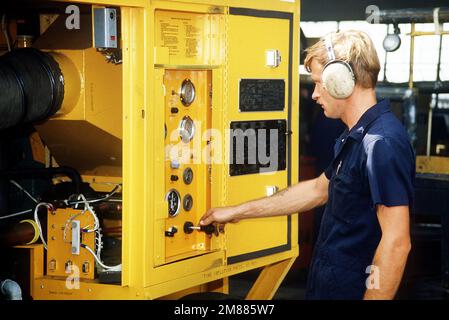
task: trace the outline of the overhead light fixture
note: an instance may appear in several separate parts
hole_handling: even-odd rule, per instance
[[[392,34],[387,34],[383,42],[383,48],[388,52],[393,52],[397,50],[400,47],[401,43],[401,38],[399,37],[400,31],[400,30],[397,24],[395,24],[394,27],[394,33]]]

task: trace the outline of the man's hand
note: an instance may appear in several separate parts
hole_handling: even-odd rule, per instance
[[[230,222],[234,223],[239,221],[240,219],[238,218],[239,210],[237,206],[228,206],[230,207],[225,207],[213,208],[209,209],[200,219],[200,225],[208,225],[214,222],[219,223],[226,223]]]

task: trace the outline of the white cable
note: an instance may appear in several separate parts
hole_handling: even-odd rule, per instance
[[[2,216],[1,215],[0,220],[10,218],[16,216],[22,215],[28,213],[33,212],[33,209],[29,209],[27,210],[26,210],[12,214],[6,216]]]
[[[95,249],[96,255],[100,260],[101,258],[101,253],[103,245],[102,240],[102,234],[100,228],[99,220],[89,203],[83,194],[80,194],[78,198],[79,199],[81,199],[85,206],[85,210],[87,210],[90,212],[94,219],[94,224],[93,229],[89,230],[86,231],[88,232],[95,232]]]
[[[98,256],[97,256],[89,246],[82,244],[81,246],[90,252],[94,257],[96,261],[102,268],[107,270],[110,271],[121,271],[121,266],[123,265],[110,266],[104,265]]]
[[[35,209],[34,210],[34,219],[38,227],[39,232],[39,236],[43,244],[45,249],[47,250],[47,244],[43,238],[42,228],[38,217],[38,212],[40,207],[43,206],[47,207],[47,209],[52,209],[50,204],[42,202],[43,203],[38,203]]]
[[[113,271],[121,271],[121,264],[116,266],[108,266],[104,264],[101,260],[101,250],[103,245],[102,242],[102,235],[99,220],[93,209],[90,205],[90,203],[100,201],[106,199],[114,194],[118,190],[115,190],[106,196],[105,198],[93,200],[88,201],[84,195],[82,194],[79,195],[77,200],[81,200],[71,204],[75,204],[75,208],[82,203],[84,204],[84,210],[81,214],[85,213],[87,210],[93,216],[94,220],[94,225],[92,229],[85,230],[84,232],[95,232],[95,244],[96,248],[94,248],[96,252],[88,246],[82,243],[81,246],[91,253],[94,257],[96,261],[103,269]],[[117,187],[121,187],[121,185],[117,185]]]
[[[94,219],[94,225],[93,230],[98,230],[99,228],[99,220],[97,216],[90,205],[89,204],[89,203],[83,194],[80,194],[78,198],[79,199],[83,200],[78,202],[80,203],[84,203],[85,207],[85,210],[87,210],[90,212]]]
[[[19,184],[16,181],[12,180],[8,180],[19,189],[25,193],[28,197],[36,203],[39,203],[39,201],[34,198],[30,193]]]

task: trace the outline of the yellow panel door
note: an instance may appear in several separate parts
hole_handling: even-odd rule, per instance
[[[266,129],[266,140],[270,135],[269,131],[277,127],[278,140],[270,138],[269,145],[279,140],[277,147],[278,157],[274,157],[267,145],[264,155],[270,154],[269,161],[276,168],[264,173],[246,153],[243,163],[237,164],[237,143],[231,138],[228,147],[229,158],[236,165],[230,164],[226,188],[227,205],[232,205],[267,196],[275,189],[280,190],[285,188],[290,184],[291,166],[291,143],[289,133],[291,129],[292,51],[293,44],[292,27],[292,15],[288,13],[230,8],[227,50],[228,73],[227,118],[230,129],[240,128],[244,131],[250,129]],[[246,220],[226,225],[226,255],[229,264],[290,250],[292,237],[291,217],[277,217]],[[256,153],[256,163],[262,162],[260,149],[262,136],[256,136],[256,140],[248,140],[245,146]]]

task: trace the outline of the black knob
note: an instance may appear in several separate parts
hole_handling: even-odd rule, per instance
[[[214,234],[217,236],[218,236],[218,231],[215,225],[212,224],[208,225],[199,227],[201,228],[199,229],[209,235]]]
[[[184,233],[189,234],[193,232],[193,231],[192,227],[194,226],[192,222],[188,221],[186,222],[185,222],[183,230],[184,230]]]
[[[178,179],[179,179],[177,175],[171,175],[171,179],[170,177],[171,181],[178,181]]]
[[[176,114],[178,113],[179,109],[175,107],[174,107],[172,108],[171,109],[171,113]]]

